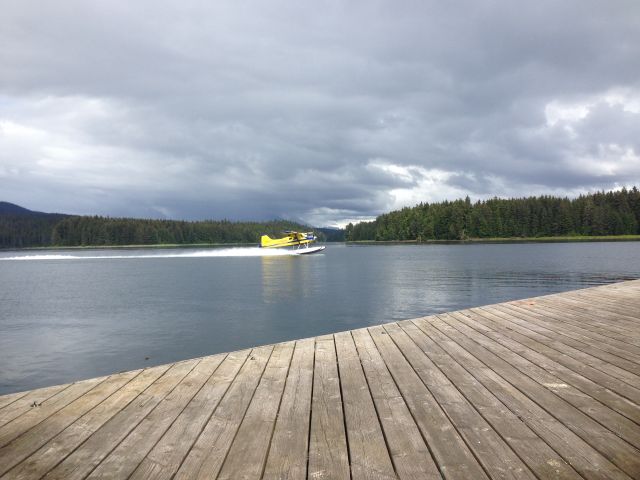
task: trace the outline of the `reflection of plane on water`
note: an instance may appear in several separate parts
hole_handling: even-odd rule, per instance
[[[299,254],[307,254],[319,252],[326,248],[323,246],[310,246],[310,244],[316,241],[317,237],[311,232],[304,233],[293,231],[284,231],[288,236],[276,239],[271,238],[267,235],[263,235],[261,238],[261,242],[260,247],[265,248],[288,248],[292,249],[292,253]]]

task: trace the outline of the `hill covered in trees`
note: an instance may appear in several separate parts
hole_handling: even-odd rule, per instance
[[[630,189],[584,195],[574,199],[547,196],[507,199],[496,198],[472,203],[468,197],[464,200],[448,201],[430,204],[426,203],[381,215],[373,221],[347,225],[345,234],[347,241],[375,240],[380,241],[395,241],[464,240],[474,238],[550,237],[557,236],[592,236],[640,234],[640,191],[634,187]]]
[[[310,230],[310,227],[292,222],[280,220],[265,222],[234,222],[225,220],[217,221],[212,220],[192,222],[168,220],[154,220],[119,218],[79,216],[66,218],[54,226],[52,233],[51,243],[56,246],[107,245],[203,244],[228,243],[259,243],[260,235],[281,236],[282,230]]]
[[[51,213],[35,212],[11,203],[5,202],[0,202],[0,248],[19,248],[35,246],[43,246],[51,244],[52,231],[59,222],[67,218],[67,215]]]
[[[94,216],[75,216],[34,212],[6,202],[0,202],[0,248],[14,248],[56,246],[87,246],[189,244],[235,243],[259,243],[259,239],[262,234],[277,236],[286,229],[306,231],[312,228],[295,222],[280,220],[265,222],[234,222],[225,220],[219,221],[185,221],[117,218]],[[326,236],[320,231],[316,230],[319,239],[324,240]]]

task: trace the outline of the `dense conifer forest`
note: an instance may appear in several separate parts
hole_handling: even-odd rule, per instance
[[[0,248],[18,248],[34,246],[46,246],[51,244],[51,237],[54,226],[67,217],[67,215],[36,212],[5,202],[0,202]]]
[[[306,231],[311,228],[294,222],[280,220],[265,222],[201,221],[196,222],[102,217],[98,216],[73,216],[35,212],[4,202],[0,202],[0,248],[13,248],[59,246],[63,247],[76,246],[158,245],[179,244],[246,243],[258,243],[261,235],[281,236],[282,231],[288,229]],[[325,238],[321,231],[315,230],[321,241]]]
[[[258,222],[206,221],[189,222],[184,221],[94,217],[83,216],[66,218],[54,226],[52,233],[51,243],[56,246],[114,245],[196,244],[253,243],[258,244],[261,235],[282,236],[282,231],[287,229],[305,231],[311,228],[293,222],[283,221]]]
[[[350,224],[346,227],[346,240],[351,241],[376,240],[381,241],[401,241],[458,240],[490,238],[623,235],[628,234],[640,234],[640,191],[634,186],[632,189],[583,195],[574,199],[546,196],[509,199],[496,198],[472,203],[469,198],[430,204],[426,203],[381,215],[373,221]]]
[[[425,203],[380,215],[374,221],[348,225],[345,231],[330,229],[315,229],[320,240],[339,241],[402,241],[459,240],[498,238],[525,238],[571,236],[640,235],[640,191],[635,188],[584,195],[574,199],[546,196],[511,199],[496,198],[472,203],[469,198],[429,204]],[[262,233],[277,236],[287,229],[304,231],[312,228],[297,223],[281,220],[266,222],[198,221],[194,222],[182,221],[80,216],[34,212],[6,202],[0,202],[0,248],[142,245],[252,243],[257,244]]]

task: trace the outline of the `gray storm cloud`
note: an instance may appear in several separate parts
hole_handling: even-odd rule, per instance
[[[497,2],[256,2],[44,2],[0,0],[0,199],[47,211],[151,217],[261,219],[284,217],[326,226],[370,217],[392,208],[467,195],[477,198],[548,193],[567,195],[640,183],[640,5],[637,1]]]

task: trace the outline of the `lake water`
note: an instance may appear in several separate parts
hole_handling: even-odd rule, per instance
[[[397,320],[640,277],[640,242],[606,243],[500,244],[365,246],[329,245],[324,253],[306,256],[289,256],[258,249],[172,249],[0,252],[0,394],[29,389],[253,346],[345,330]]]

